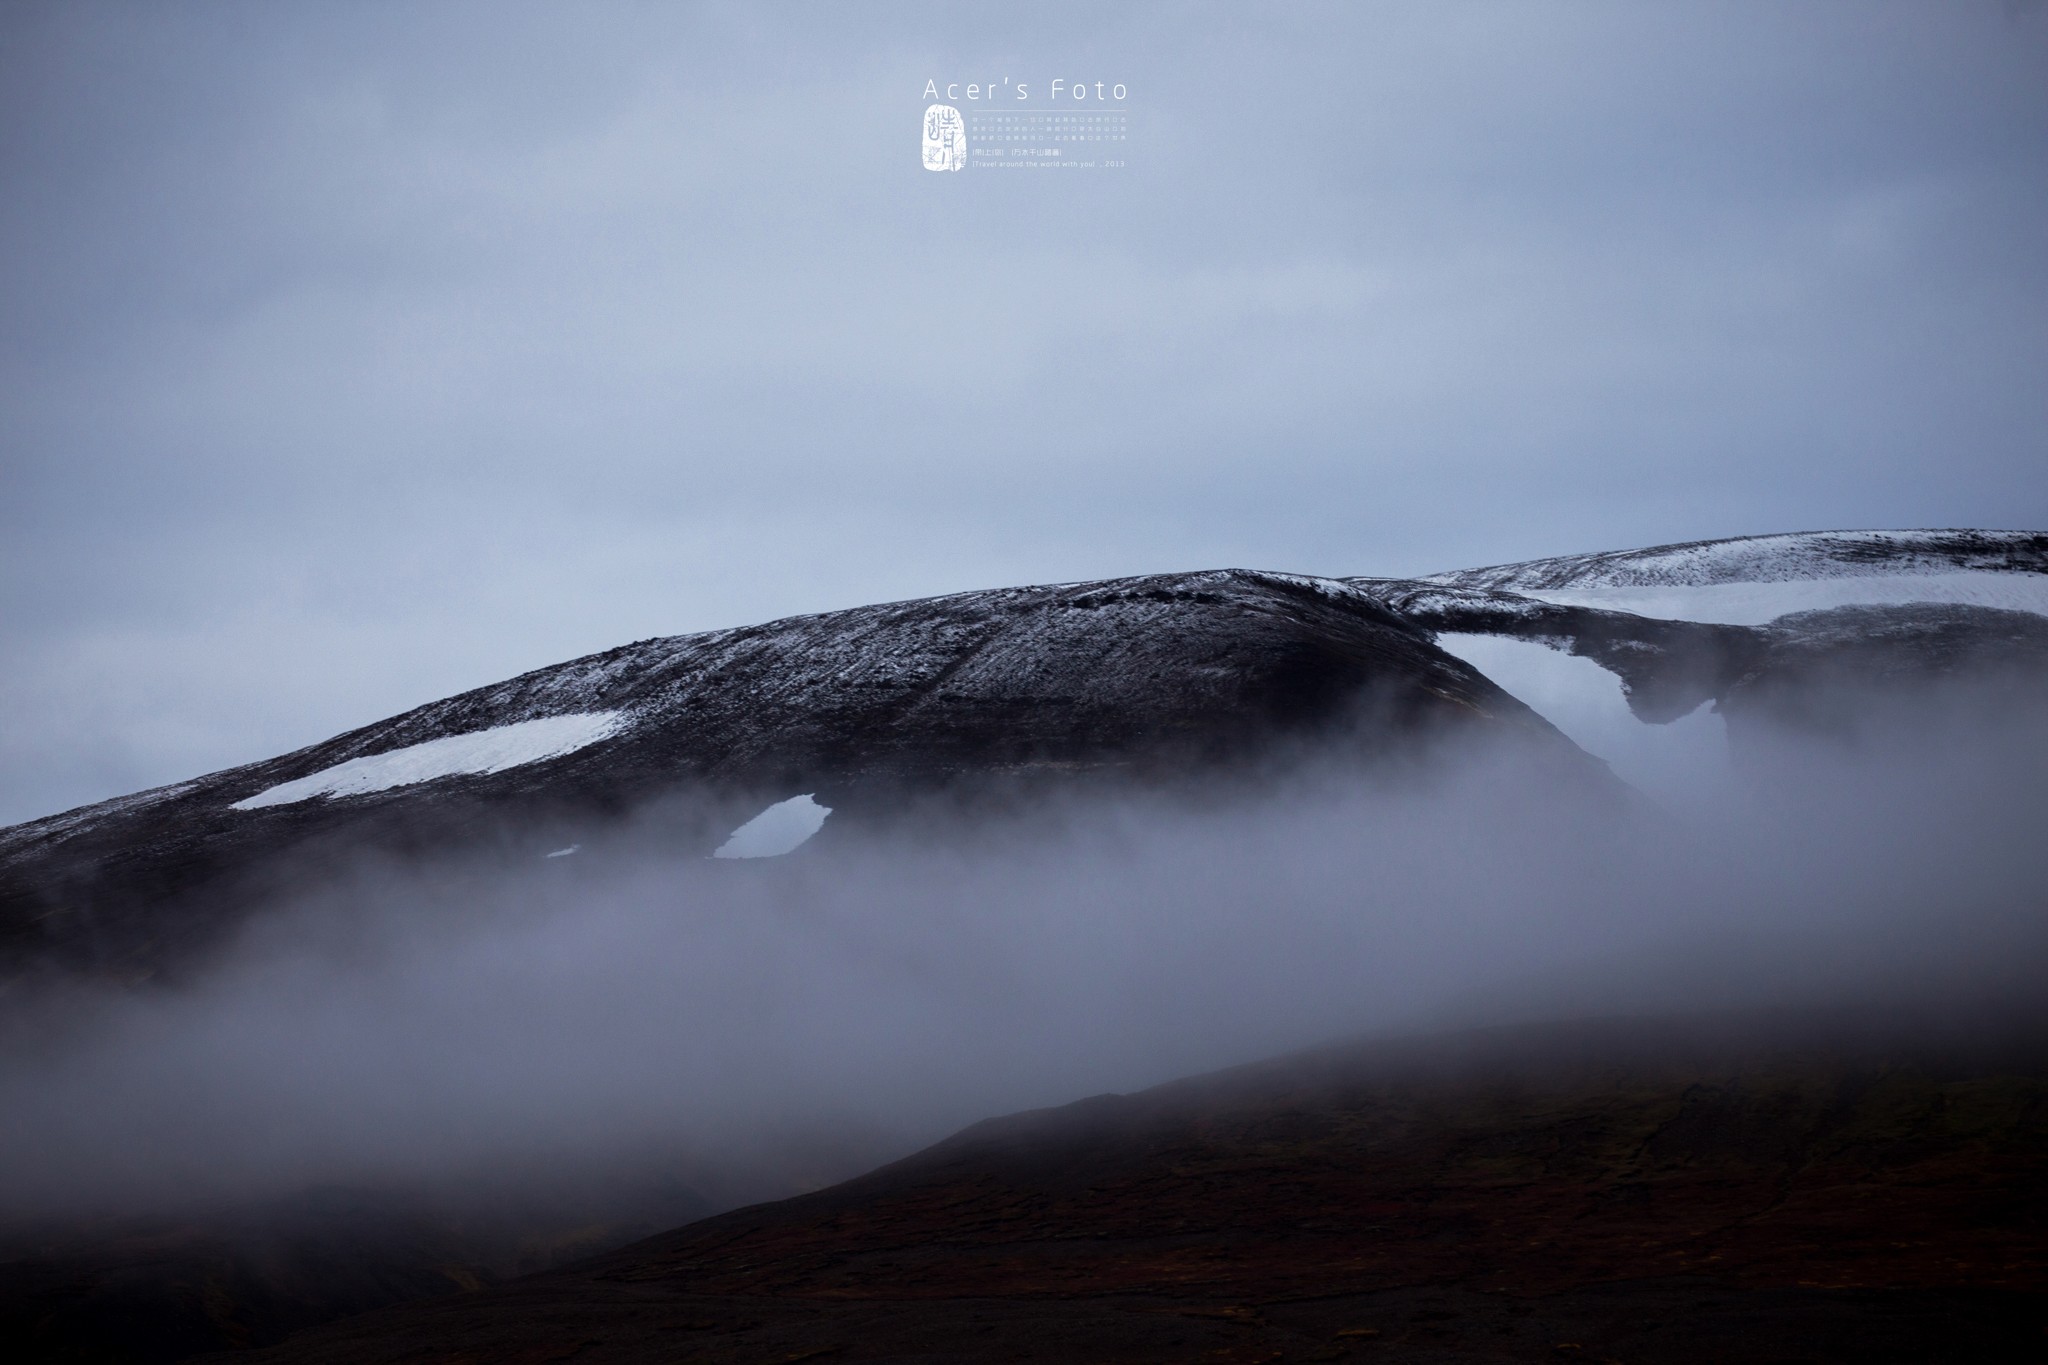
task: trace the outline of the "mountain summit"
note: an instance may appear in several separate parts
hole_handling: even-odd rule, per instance
[[[1525,701],[1533,693],[1462,658],[1458,641],[1490,635],[1597,662],[1641,721],[1671,721],[1711,699],[1734,722],[1811,720],[1813,693],[1872,678],[1892,684],[1982,673],[2019,678],[2024,692],[2048,675],[2048,536],[2021,531],[1817,532],[1609,552],[1396,580],[1226,570],[972,592],[635,643],[441,700],[293,753],[0,830],[0,951],[10,975],[38,962],[136,980],[188,957],[266,898],[367,853],[402,857],[459,848],[530,858],[565,852],[591,824],[665,808],[676,847],[708,854],[763,806],[808,794],[841,826],[881,821],[933,795],[968,803],[1089,784],[1165,781],[1304,755],[1371,762],[1445,734],[1515,742],[1570,782],[1611,783],[1608,773]]]

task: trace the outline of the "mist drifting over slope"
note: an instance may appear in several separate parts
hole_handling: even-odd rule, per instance
[[[61,988],[10,1003],[0,1101],[0,1214],[29,1216],[272,1196],[319,1183],[438,1189],[685,1188],[701,1208],[767,1197],[846,1176],[988,1114],[1128,1089],[1352,1033],[1581,1014],[1879,1002],[1965,1012],[2023,993],[2048,957],[2048,852],[2037,827],[2048,802],[2048,726],[1957,692],[1936,716],[1846,744],[1784,739],[1671,809],[1562,788],[1509,752],[1463,747],[1393,778],[1306,768],[1284,781],[1234,789],[1077,798],[969,825],[940,814],[818,842],[787,858],[740,863],[677,855],[650,825],[588,830],[578,855],[495,867],[472,861],[367,868],[264,915],[210,974],[180,989],[127,994]]]

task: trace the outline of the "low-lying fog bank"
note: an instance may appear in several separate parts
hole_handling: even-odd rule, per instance
[[[1858,749],[1787,741],[1658,815],[1562,789],[1502,754],[1462,751],[1398,782],[1314,771],[1254,795],[1074,801],[967,828],[932,817],[891,832],[822,839],[786,858],[736,861],[675,856],[646,829],[588,830],[575,854],[509,869],[472,863],[368,868],[265,916],[200,984],[158,992],[54,991],[9,1006],[0,1075],[0,1216],[71,1217],[277,1197],[318,1184],[430,1190],[443,1199],[595,1209],[663,1201],[680,1216],[835,1181],[994,1113],[1138,1087],[1343,1035],[1544,1017],[1896,999],[1960,1014],[2041,981],[2048,886],[2048,728],[1989,724],[1963,705]]]

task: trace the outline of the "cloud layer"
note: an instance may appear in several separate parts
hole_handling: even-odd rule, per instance
[[[211,1200],[279,1197],[312,1185],[518,1192],[690,1189],[701,1206],[766,1197],[849,1175],[984,1116],[1162,1081],[1353,1033],[1619,1013],[1876,1005],[1961,1020],[2002,1001],[2035,999],[2048,952],[2040,889],[2048,879],[2037,814],[2048,797],[2048,728],[1987,726],[1973,696],[1949,714],[1918,714],[1908,739],[1858,751],[1793,743],[1752,751],[1742,782],[1708,779],[1674,818],[1572,794],[1508,756],[1459,752],[1398,781],[1312,773],[1283,788],[1061,805],[970,829],[936,823],[763,860],[680,858],[646,830],[590,829],[575,856],[506,865],[383,866],[276,907],[210,975],[172,991],[53,990],[0,1011],[0,1215],[161,1210]]]

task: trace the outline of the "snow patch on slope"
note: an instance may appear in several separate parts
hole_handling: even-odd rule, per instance
[[[1517,588],[1522,595],[1554,604],[1623,611],[1661,619],[1739,625],[1762,625],[1786,613],[1854,605],[1892,605],[1908,603],[1954,603],[2048,614],[2048,575],[2020,572],[1988,572],[1961,570],[1952,572],[1825,577],[1803,580],[1580,587],[1564,589]]]
[[[773,804],[735,830],[712,856],[725,859],[771,857],[788,853],[803,844],[822,827],[832,808],[819,805],[809,793]]]
[[[272,787],[231,805],[233,809],[244,810],[287,804],[323,796],[353,796],[460,774],[488,774],[573,752],[616,732],[623,723],[622,712],[609,711],[543,717],[469,733],[444,737],[374,755],[352,759],[307,776]]]
[[[1702,790],[1703,783],[1717,781],[1729,771],[1725,720],[1706,705],[1666,725],[1642,723],[1630,710],[1618,678],[1593,660],[1571,655],[1539,642],[1497,635],[1444,632],[1437,636],[1438,647],[1478,669],[1588,752],[1607,762],[1616,775],[1643,791],[1670,799]]]

